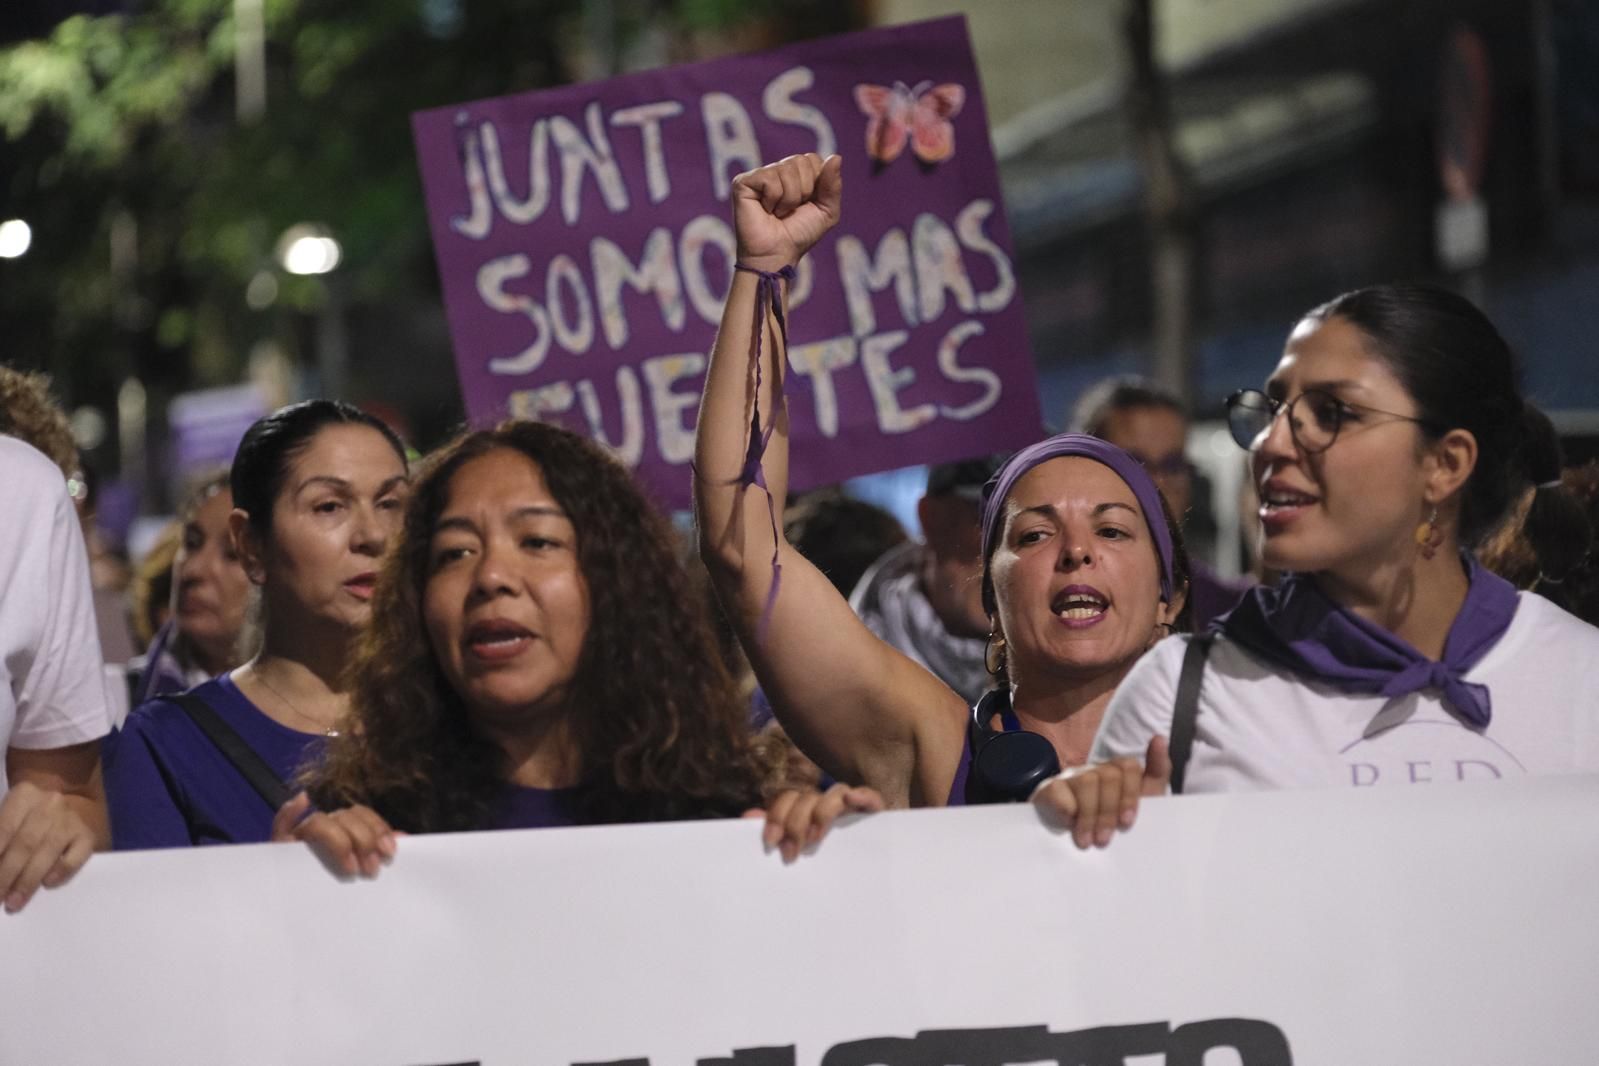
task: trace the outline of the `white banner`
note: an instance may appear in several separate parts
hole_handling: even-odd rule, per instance
[[[1136,828],[1106,851],[1080,852],[1022,807],[882,814],[843,827],[792,867],[760,850],[758,822],[724,822],[408,838],[376,882],[337,882],[300,846],[267,845],[97,857],[70,887],[40,894],[21,916],[0,917],[0,1064],[267,1064],[557,1066],[628,1061],[629,1066],[985,1066],[1049,1061],[1094,1066],[1599,1062],[1599,776],[1411,788],[1192,797],[1147,802]]]

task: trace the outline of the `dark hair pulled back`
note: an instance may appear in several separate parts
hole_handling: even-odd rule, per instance
[[[1464,547],[1475,548],[1502,524],[1530,485],[1538,488],[1523,531],[1541,559],[1580,558],[1587,550],[1587,524],[1575,502],[1558,488],[1562,462],[1558,438],[1549,420],[1522,396],[1519,359],[1490,320],[1471,301],[1447,289],[1416,283],[1393,283],[1348,292],[1307,313],[1309,319],[1343,318],[1364,333],[1371,350],[1396,376],[1417,405],[1422,431],[1435,440],[1457,427],[1471,433],[1478,446],[1477,463],[1462,492],[1458,538]]]
[[[246,432],[237,449],[228,478],[234,506],[248,513],[251,526],[264,537],[270,530],[274,502],[282,488],[293,460],[305,449],[323,428],[338,425],[364,426],[379,432],[405,464],[407,460],[405,447],[391,428],[380,419],[342,400],[312,399],[288,405],[256,421]]]

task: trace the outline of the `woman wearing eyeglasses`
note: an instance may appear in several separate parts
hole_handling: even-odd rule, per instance
[[[1490,322],[1468,300],[1425,286],[1386,285],[1354,291],[1310,312],[1295,327],[1263,392],[1243,391],[1228,401],[1232,434],[1252,455],[1266,565],[1288,573],[1277,589],[1258,588],[1214,627],[1203,663],[1187,761],[1172,726],[1184,661],[1194,637],[1161,643],[1133,669],[1111,703],[1091,754],[1095,771],[1043,787],[1038,800],[1101,844],[1130,820],[1139,796],[1165,790],[1165,776],[1145,775],[1136,758],[1155,735],[1173,735],[1181,791],[1417,784],[1599,769],[1599,631],[1534,595],[1524,594],[1478,565],[1471,551],[1504,517],[1530,484],[1537,489],[1525,533],[1536,551],[1570,550],[1558,541],[1592,533],[1564,520],[1571,505],[1559,487],[1559,452],[1548,425],[1521,398],[1513,354]]]

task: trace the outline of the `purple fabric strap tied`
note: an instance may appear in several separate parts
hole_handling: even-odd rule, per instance
[[[187,690],[191,686],[174,649],[177,637],[176,620],[168,619],[157,632],[145,654],[145,665],[139,677],[129,705],[135,707],[162,694]]]
[[[1075,456],[1092,459],[1108,467],[1120,477],[1132,491],[1142,511],[1153,540],[1160,569],[1161,598],[1170,604],[1174,592],[1173,544],[1157,487],[1144,466],[1123,450],[1101,439],[1083,434],[1066,433],[1051,437],[1016,452],[983,488],[982,521],[982,558],[988,560],[1003,531],[1005,501],[1020,478],[1037,466],[1052,459]]]
[[[763,430],[759,399],[763,379],[762,364],[762,345],[767,312],[771,310],[785,353],[787,346],[786,319],[779,281],[793,282],[795,267],[789,264],[774,273],[735,263],[734,270],[757,275],[756,306],[750,352],[755,376],[755,386],[751,427],[743,468],[733,483],[744,487],[757,486],[766,494],[774,546],[771,562],[772,581],[757,628],[757,639],[763,642],[775,604],[781,580],[781,565],[779,559],[780,534],[775,512],[775,500],[765,478],[762,461],[775,428],[777,412],[772,411],[770,421]],[[779,399],[786,390],[786,378],[779,388]]]
[[[1497,642],[1512,622],[1520,600],[1512,584],[1482,568],[1470,554],[1462,553],[1469,583],[1468,594],[1447,635],[1442,660],[1432,661],[1396,635],[1332,602],[1309,575],[1291,574],[1274,589],[1256,586],[1237,607],[1215,623],[1222,633],[1261,658],[1288,671],[1351,694],[1378,695],[1391,699],[1429,688],[1440,689],[1457,716],[1475,729],[1486,729],[1492,718],[1491,694],[1485,685],[1464,681],[1464,676]]]
[[[309,803],[306,808],[294,822],[291,828],[297,829],[312,817],[322,812],[314,801]]]

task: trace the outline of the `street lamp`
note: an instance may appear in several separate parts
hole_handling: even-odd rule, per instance
[[[336,268],[341,259],[342,249],[325,226],[303,223],[291,227],[280,237],[277,247],[277,260],[287,272],[296,275],[317,275],[329,273]]]
[[[323,286],[325,299],[317,315],[317,360],[323,395],[334,399],[343,398],[348,360],[348,348],[340,287],[336,278],[329,278]],[[341,247],[324,225],[301,223],[290,227],[280,237],[276,250],[277,260],[287,273],[299,275],[324,275],[334,270],[341,260]]]
[[[22,219],[11,219],[0,223],[0,258],[14,259],[24,255],[31,245],[31,227]]]

